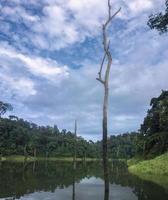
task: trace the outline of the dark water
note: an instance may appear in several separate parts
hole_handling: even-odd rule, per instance
[[[102,165],[96,162],[82,163],[77,163],[76,171],[74,172],[72,163],[54,162],[38,162],[34,163],[30,163],[24,166],[22,163],[1,163],[0,168],[0,200],[10,199],[31,200],[104,200],[104,185],[103,178]],[[160,186],[151,182],[142,180],[137,177],[132,175],[128,173],[126,165],[124,162],[115,162],[110,163],[110,200],[168,200],[168,191]]]

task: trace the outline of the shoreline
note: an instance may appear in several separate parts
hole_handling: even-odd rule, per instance
[[[144,180],[150,181],[155,183],[165,188],[166,189],[168,189],[168,153],[164,153],[166,154],[163,154],[154,158],[155,159],[146,160],[138,159],[134,158],[127,161],[128,169],[128,170],[131,174],[135,175]]]
[[[24,157],[26,156],[18,155],[13,155],[11,156],[3,156],[0,161],[3,162],[25,162],[25,159],[27,163],[28,162],[43,161],[58,161],[73,162],[73,157],[46,157],[48,158],[44,157],[36,157],[28,156],[27,159]],[[99,161],[102,159],[88,158],[85,159],[81,158],[76,158],[76,161],[87,161],[85,162],[94,161]]]

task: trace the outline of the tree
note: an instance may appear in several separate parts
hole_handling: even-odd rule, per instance
[[[1,101],[0,102],[0,118],[1,116],[1,115],[5,114],[8,110],[12,110],[13,108],[11,104],[5,103]]]
[[[5,103],[1,101],[0,102],[0,117],[1,119],[1,115],[5,114],[7,111],[8,110],[12,110],[13,109],[11,105],[12,104]],[[1,159],[2,155],[2,153],[0,150],[0,162],[2,158]]]
[[[168,31],[168,0],[166,0],[165,5],[166,5],[166,9],[164,15],[162,12],[155,14],[150,15],[149,17],[148,24],[147,22],[148,26],[152,29],[155,29],[159,31],[161,35],[163,33],[164,33]]]
[[[77,140],[76,142],[77,136],[77,120],[75,120],[75,124],[74,133],[74,152],[73,159],[74,171],[76,168],[76,148],[77,150],[76,146],[78,146],[76,144]]]
[[[110,46],[110,42],[108,39],[107,32],[108,27],[116,15],[120,12],[121,8],[116,12],[112,15],[111,8],[112,8],[110,0],[108,0],[108,17],[106,21],[103,25],[102,29],[103,33],[103,40],[104,56],[100,67],[100,71],[99,71],[97,80],[104,86],[104,93],[103,112],[103,166],[104,170],[105,188],[105,195],[104,200],[109,199],[109,184],[108,165],[108,149],[107,145],[108,127],[108,107],[109,89],[109,79],[110,71],[112,63],[112,56],[109,48]],[[102,78],[102,74],[104,63],[107,58],[107,65],[105,71],[104,78]]]
[[[159,154],[165,152],[168,148],[168,91],[162,91],[161,95],[160,96],[156,98],[152,98],[151,103],[150,102],[151,107],[148,111],[147,115],[145,118],[140,130],[142,135],[144,136],[145,148],[144,147],[145,153],[146,155],[150,153],[151,154],[152,153]]]

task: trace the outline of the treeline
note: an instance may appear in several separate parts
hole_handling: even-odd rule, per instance
[[[9,118],[0,118],[0,151],[1,155],[7,156],[12,155],[26,155],[33,156],[66,157],[72,157],[74,154],[74,146],[75,138],[74,133],[65,130],[59,130],[57,126],[39,126],[33,123],[20,119],[15,116],[9,116]],[[135,140],[137,137],[136,133],[126,134],[115,136],[111,136],[108,141],[109,145],[109,157],[116,158],[127,158],[131,157],[135,155],[136,149]],[[88,157],[91,158],[100,158],[102,150],[102,145],[101,141],[94,142],[90,140],[88,141],[81,137],[76,137],[76,149],[77,157],[84,158]]]
[[[102,141],[93,142],[92,140],[88,141],[81,137],[75,138],[74,133],[64,130],[59,130],[57,126],[39,126],[33,123],[26,121],[15,116],[9,116],[9,118],[0,118],[0,155],[8,156],[9,155],[43,156],[56,157],[72,157],[74,154],[74,146],[76,146],[77,157],[84,158],[88,157],[91,158],[98,158],[102,157]],[[161,95],[157,98],[153,98],[150,103],[151,107],[148,111],[143,123],[139,131],[131,133],[127,133],[120,135],[115,136],[113,135],[109,137],[108,142],[108,152],[109,158],[129,158],[134,156],[138,154],[148,156],[161,154],[168,150],[168,91],[162,91]],[[5,104],[4,108],[2,102],[0,108],[6,109],[10,108],[9,104]]]
[[[48,126],[39,126],[33,123],[28,122],[18,118],[14,116],[9,116],[9,118],[1,118],[0,125],[0,150],[2,155],[18,155],[41,156],[55,156],[72,157],[74,153],[74,146],[75,138],[74,134],[69,131],[63,130],[59,130],[56,125],[54,127]],[[96,147],[92,141],[87,141],[81,137],[77,137],[76,140],[77,157],[97,157],[97,151]]]

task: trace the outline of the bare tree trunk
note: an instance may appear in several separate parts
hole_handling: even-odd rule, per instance
[[[3,156],[1,152],[0,155],[0,163],[3,159]]]
[[[48,152],[47,150],[46,152],[46,156],[45,154],[46,161],[47,161],[49,153]]]
[[[75,169],[73,172],[73,187],[72,196],[72,200],[75,200]]]
[[[103,112],[103,163],[104,175],[105,187],[104,200],[108,200],[109,198],[109,181],[108,162],[108,148],[107,144],[108,134],[108,107],[109,89],[109,80],[110,70],[112,63],[112,57],[111,53],[109,49],[110,41],[108,41],[107,34],[107,30],[108,26],[116,15],[120,12],[121,8],[116,12],[112,15],[111,12],[111,5],[110,0],[108,0],[108,18],[105,23],[104,23],[102,28],[103,34],[103,40],[104,56],[100,67],[100,71],[99,71],[97,80],[101,82],[99,83],[102,83],[104,87],[104,93]],[[106,66],[104,78],[102,78],[102,74],[104,63],[106,60],[107,58],[107,66]]]
[[[74,133],[74,150],[73,161],[74,169],[76,169],[76,145],[77,131],[77,120],[75,120],[75,124]]]
[[[34,158],[36,158],[37,154],[37,150],[35,146],[34,151]]]
[[[86,162],[86,148],[84,151],[84,156],[83,161]]]
[[[35,173],[36,167],[36,159],[33,163],[33,173]]]
[[[104,173],[105,189],[105,195],[104,199],[107,200],[108,200],[109,192],[109,180],[108,163],[108,148],[107,144],[108,128],[107,114],[108,108],[108,96],[109,90],[108,92],[108,88],[105,84],[104,102],[103,109],[103,159]]]
[[[24,148],[24,163],[26,164],[28,157],[27,149],[27,145],[25,145]]]
[[[75,120],[75,124],[74,135],[74,148],[73,163],[73,186],[72,190],[73,188],[72,195],[72,200],[75,200],[75,179],[76,165],[76,145],[77,131],[77,120]]]

